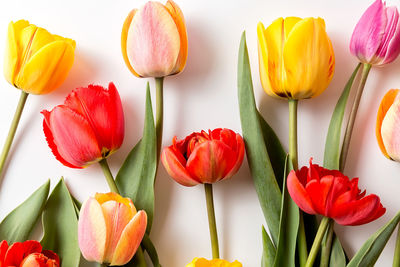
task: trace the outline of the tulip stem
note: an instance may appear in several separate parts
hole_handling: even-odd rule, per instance
[[[329,226],[328,224],[328,228],[327,233],[325,237],[324,242],[322,245],[321,260],[320,267],[327,267],[329,266],[329,262],[331,251],[332,242],[334,229],[333,224],[333,220],[331,220]]]
[[[219,247],[218,240],[216,223],[213,198],[213,193],[212,184],[204,184],[205,190],[206,202],[207,206],[207,210],[209,225],[211,241],[212,251],[212,255],[213,259],[218,259],[219,257]]]
[[[100,161],[99,162],[100,165],[102,169],[111,192],[116,192],[114,193],[120,194],[114,179],[108,164],[106,160],[106,158],[105,158]]]
[[[164,77],[157,77],[159,78],[155,78],[156,90],[156,123],[155,127],[156,127],[157,148],[157,163],[159,162],[161,149],[162,140],[163,128],[163,83]]]
[[[371,64],[364,63],[363,66],[360,83],[357,89],[357,90],[351,111],[349,117],[348,123],[347,124],[342,147],[340,161],[340,170],[344,171],[344,169],[349,148],[353,129],[362,94],[365,86],[368,75],[372,66]]]
[[[326,231],[328,227],[331,223],[331,219],[327,217],[323,217],[321,221],[316,235],[312,246],[305,266],[308,267],[312,267],[317,256],[321,245],[322,239],[324,238]]]
[[[400,267],[400,225],[399,223],[398,229],[396,243],[394,256],[393,261],[393,267]]]
[[[4,168],[7,157],[17,129],[27,98],[29,94],[24,91],[21,90],[21,93],[19,101],[9,130],[0,158],[0,175],[1,177]]]

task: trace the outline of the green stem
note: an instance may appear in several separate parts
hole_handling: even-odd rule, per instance
[[[347,124],[342,147],[340,161],[340,170],[344,171],[344,169],[349,148],[353,129],[362,94],[365,86],[368,75],[372,66],[371,64],[363,64],[363,69],[362,71],[360,83],[357,89],[357,90],[353,104],[352,109],[349,116],[349,120]]]
[[[299,210],[299,223],[298,238],[297,242],[299,251],[298,250],[299,256],[299,262],[301,267],[305,266],[308,255],[307,246],[307,242],[305,230],[304,220],[302,211]]]
[[[141,246],[139,246],[136,252],[134,257],[134,261],[136,265],[134,266],[141,267],[147,267],[147,265],[145,259],[143,250]]]
[[[328,230],[323,244],[322,247],[321,258],[321,262],[320,267],[327,267],[329,266],[329,262],[331,251],[332,242],[333,238],[334,229],[333,220],[330,220],[330,222],[328,226]]]
[[[307,259],[307,261],[305,266],[308,267],[312,267],[317,256],[321,245],[321,242],[324,236],[329,224],[331,219],[327,217],[323,217],[314,240],[313,244],[311,248],[310,253]]]
[[[21,93],[19,101],[9,130],[0,158],[0,176],[2,174],[8,154],[16,132],[21,116],[23,110],[28,96],[29,94],[24,91],[21,90]]]
[[[393,261],[393,267],[400,267],[400,225],[399,223],[398,229],[396,243],[394,256]]]
[[[106,160],[106,158],[105,158],[100,161],[99,162],[100,165],[102,169],[111,192],[116,192],[114,193],[120,194],[114,179],[108,164]]]
[[[155,78],[156,88],[156,123],[155,128],[156,126],[157,147],[157,163],[159,162],[161,149],[162,140],[163,126],[163,83],[164,77],[157,77],[159,78]]]
[[[212,252],[213,259],[218,259],[219,257],[219,247],[218,240],[216,223],[213,198],[213,193],[212,184],[205,184],[204,183],[207,208],[208,219],[209,223],[210,235],[211,240]]]

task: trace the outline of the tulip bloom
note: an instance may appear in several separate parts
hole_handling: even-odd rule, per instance
[[[149,1],[142,8],[132,10],[126,19],[122,29],[121,42],[122,53],[126,64],[131,72],[138,77],[161,77],[176,74],[182,71],[186,63],[188,48],[188,43],[185,23],[182,11],[172,0],[168,0],[165,6],[158,2]]]
[[[386,94],[382,100],[379,108],[377,116],[376,131],[376,135],[379,146],[382,152],[387,158],[400,162],[400,102],[399,89],[390,89]]]
[[[186,267],[242,267],[242,264],[240,263],[241,262],[235,261],[231,263],[225,260],[221,259],[206,260],[205,258],[194,258],[192,262],[187,265]]]
[[[303,19],[295,17],[289,17],[284,19],[280,18],[274,21],[270,26],[265,29],[264,25],[260,22],[257,29],[258,39],[259,68],[262,85],[266,93],[277,98],[302,99],[314,97],[322,93],[328,86],[333,76],[335,63],[335,58],[331,42],[325,30],[325,24],[323,19],[319,18],[307,18]]]
[[[31,24],[27,21],[23,20],[10,23],[8,29],[8,35],[4,65],[4,74],[7,81],[14,86],[28,93],[35,94],[45,94],[51,92],[62,84],[72,66],[74,59],[75,41],[70,39],[51,34],[46,30]]]
[[[297,171],[291,171],[287,178],[287,186],[290,196],[299,207],[305,212],[311,214],[319,214],[331,218],[341,225],[359,225],[368,223],[382,216],[386,210],[382,205],[378,196],[373,194],[365,196],[365,191],[362,192],[358,187],[358,178],[350,179],[337,170],[329,170],[312,163],[310,159],[310,167],[304,167]]]
[[[176,137],[173,138],[173,144],[163,149],[161,159],[169,175],[179,183],[185,186],[193,186],[202,183],[206,183],[210,184],[220,180],[228,178],[237,172],[242,163],[245,149],[243,140],[241,136],[231,130],[218,128],[212,131],[209,130],[208,135],[204,130],[200,133],[193,133],[182,140],[177,141]]]
[[[96,193],[95,197],[91,197],[83,203],[79,216],[78,229],[78,238],[79,244],[83,257],[88,260],[113,265],[123,265],[129,262],[135,253],[140,244],[145,232],[147,224],[147,216],[145,211],[141,211],[137,212],[132,201],[128,198],[124,198],[115,193],[108,193],[106,194]]]
[[[9,267],[7,266],[30,267],[60,267],[60,260],[57,254],[51,251],[47,250],[42,251],[42,247],[38,241],[31,240],[23,242],[17,242],[8,247],[7,241],[3,240],[0,244],[0,266]]]
[[[114,152],[121,146],[124,136],[124,116],[120,97],[113,83],[110,83],[108,90],[100,86],[90,85],[88,87],[75,89],[68,95],[63,105],[57,106],[50,111],[41,111],[44,116],[43,125],[44,131],[48,144],[56,158],[64,165],[73,168],[84,168],[92,163],[97,162],[107,157]]]
[[[395,6],[386,7],[386,4],[380,0],[376,0],[364,13],[357,24],[353,32],[350,44],[350,50],[352,54],[358,58],[361,62],[374,65],[383,65],[391,62],[396,59],[400,52],[400,27],[399,12]]]

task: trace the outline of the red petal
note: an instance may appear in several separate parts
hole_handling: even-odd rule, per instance
[[[245,145],[243,140],[241,136],[239,134],[235,134],[235,145],[236,149],[233,149],[236,153],[237,158],[235,163],[232,168],[226,176],[226,178],[233,176],[239,169],[243,161],[245,149]]]
[[[5,266],[20,266],[20,265],[24,258],[30,254],[35,253],[39,253],[42,251],[42,247],[38,241],[30,240],[22,243],[21,242],[17,242],[11,245],[8,250],[5,256],[4,265]]]
[[[59,266],[60,263],[60,260],[58,255],[52,251],[50,250],[43,250],[42,253],[44,255],[49,259],[56,261],[56,262]]]
[[[327,200],[328,196],[330,193],[334,178],[333,176],[326,176],[322,178],[319,181],[314,179],[308,183],[307,182],[306,189],[307,193],[311,200],[313,204],[313,206],[317,213],[321,214],[322,215],[327,215],[326,209],[327,205]]]
[[[2,266],[2,264],[4,261],[4,259],[8,249],[8,244],[6,240],[2,240],[4,241],[1,241],[0,246],[0,266]]]
[[[315,214],[317,213],[314,208],[312,201],[301,182],[299,180],[294,170],[292,170],[289,174],[287,178],[287,188],[290,195],[294,202],[298,205],[300,209],[307,213],[311,214]]]

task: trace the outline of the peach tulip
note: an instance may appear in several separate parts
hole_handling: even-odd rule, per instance
[[[141,8],[132,10],[126,19],[122,29],[121,42],[122,53],[126,64],[131,72],[138,77],[161,77],[176,74],[182,71],[186,63],[188,51],[188,43],[185,23],[182,11],[172,0],[168,0],[165,6],[158,2],[149,1]]]
[[[79,244],[83,257],[89,261],[114,265],[123,265],[129,262],[135,253],[139,246],[145,233],[147,222],[147,216],[145,211],[141,211],[137,212],[135,207],[130,199],[111,192],[106,194],[98,193],[84,202],[80,212],[78,226],[78,238]]]

